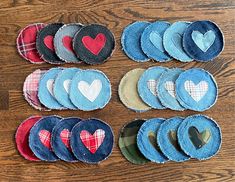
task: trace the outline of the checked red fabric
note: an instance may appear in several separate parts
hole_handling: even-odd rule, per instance
[[[51,142],[50,144],[51,138],[51,133],[49,131],[45,130],[41,130],[39,133],[39,138],[43,145],[49,149],[50,151],[51,149]]]
[[[67,129],[65,129],[61,131],[60,136],[61,139],[65,146],[70,150],[71,150],[70,143],[71,132]]]

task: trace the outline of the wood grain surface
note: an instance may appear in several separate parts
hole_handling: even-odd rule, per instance
[[[235,64],[234,60],[235,40],[235,32],[234,28],[235,18],[235,0],[179,0],[175,1],[155,0],[32,0],[0,0],[0,121],[0,181],[101,181],[217,181],[235,181],[235,86]],[[136,68],[146,68],[159,65],[169,67],[180,67],[185,68],[200,67],[206,69],[214,75],[219,87],[219,97],[215,106],[203,113],[215,119],[221,127],[223,136],[223,143],[220,152],[214,157],[209,160],[203,161],[192,160],[182,163],[169,162],[165,164],[157,164],[151,163],[143,165],[134,165],[126,161],[118,149],[117,141],[120,128],[127,122],[137,118],[142,118],[182,116],[187,116],[198,112],[188,111],[180,112],[168,110],[153,110],[143,113],[136,113],[123,106],[118,97],[117,89],[120,80],[127,71]],[[25,77],[38,68],[50,68],[55,66],[49,64],[35,65],[23,60],[18,54],[16,48],[16,38],[20,29],[31,23],[37,22],[49,23],[54,22],[79,22],[84,24],[93,23],[105,24],[114,34],[116,39],[116,49],[110,60],[102,65],[97,66],[65,64],[65,68],[75,66],[83,69],[92,68],[101,70],[110,78],[112,85],[112,100],[104,109],[92,112],[74,111],[62,111],[40,112],[29,106],[22,96],[22,88]],[[16,150],[14,135],[19,124],[28,117],[35,114],[44,115],[78,116],[83,118],[96,117],[105,121],[112,126],[115,136],[115,145],[112,155],[105,161],[98,165],[90,165],[82,163],[68,163],[60,161],[55,163],[35,162],[30,162],[22,158]],[[190,21],[210,19],[220,26],[224,33],[226,44],[223,53],[212,62],[204,63],[197,62],[185,63],[174,61],[167,63],[148,62],[144,63],[139,63],[129,60],[121,50],[120,39],[123,28],[133,21],[141,20],[148,21],[165,20],[171,22],[184,20]]]

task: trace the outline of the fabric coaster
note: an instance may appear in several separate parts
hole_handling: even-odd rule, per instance
[[[198,21],[194,22],[190,25],[188,27],[185,31],[184,35],[183,36],[183,46],[188,55],[194,59],[199,61],[206,62],[212,60],[216,57],[223,51],[224,47],[224,39],[223,34],[219,27],[214,23],[210,21],[206,21],[204,20],[202,21]]]
[[[32,161],[40,161],[34,154],[29,147],[29,134],[30,130],[37,121],[41,119],[41,116],[31,116],[22,122],[19,126],[16,132],[15,137],[17,148],[20,154],[26,159]]]
[[[125,76],[121,79],[118,90],[119,97],[122,103],[128,108],[137,112],[143,112],[151,109],[151,107],[150,107],[143,102],[139,96],[137,89],[137,84],[140,77],[144,72],[146,70],[139,68],[132,70],[125,74]]]
[[[72,79],[77,72],[81,70],[77,68],[67,68],[58,73],[58,74],[54,82],[53,92],[56,99],[60,104],[69,109],[77,110],[75,109],[77,109],[72,103],[69,97],[70,87],[70,86]]]
[[[181,124],[178,129],[178,140],[181,147],[184,151],[186,153],[193,158],[198,158],[196,159],[203,160],[208,159],[212,157],[217,154],[221,146],[222,141],[222,137],[221,130],[217,123],[212,119],[204,115],[195,115],[185,118],[184,120]]]
[[[109,80],[106,75],[102,72],[97,70],[89,69],[85,70],[82,70],[76,73],[71,82],[70,90],[70,94],[69,94],[71,102],[79,109],[85,111],[89,111],[104,108],[111,98],[111,84]]]
[[[114,143],[114,137],[113,132],[110,126],[106,123],[98,119],[92,118],[91,119],[85,120],[82,121],[75,125],[73,129],[72,128],[71,140],[71,144],[72,150],[77,159],[83,162],[88,163],[95,164],[107,159],[110,155],[111,155]]]
[[[58,160],[57,156],[53,153],[51,146],[51,134],[52,130],[54,127],[62,118],[58,116],[46,116],[48,117],[44,117],[41,119],[31,128],[29,136],[29,147],[38,158],[44,161],[49,161],[51,162],[56,161]]]
[[[65,63],[64,61],[60,60],[57,56],[55,52],[54,43],[54,37],[56,33],[63,25],[63,23],[51,23],[53,24],[49,24],[41,30],[39,32],[37,36],[36,43],[36,47],[43,60],[51,64],[61,64]]]
[[[158,79],[159,79],[162,73],[168,70],[167,68],[163,67],[155,66],[157,67],[153,67],[149,68],[146,70],[144,72],[140,77],[138,83],[138,93],[141,99],[147,104],[153,108],[158,109],[165,109],[165,108],[161,103],[158,97],[157,88]]]
[[[120,132],[118,145],[124,157],[130,162],[136,164],[144,164],[150,161],[148,160],[147,160],[139,150],[137,144],[137,134],[141,126],[145,121],[140,119],[139,120],[135,120],[129,123],[124,126],[123,127]]]
[[[166,62],[171,60],[171,58],[165,50],[163,44],[163,35],[166,30],[170,25],[170,23],[168,22],[162,21],[159,21],[152,23],[144,29],[144,30],[141,36],[141,47],[144,53],[150,58],[160,62]]]
[[[212,107],[216,102],[218,95],[218,90],[216,82],[213,76],[208,72],[202,69],[198,68],[192,68],[180,74],[177,80],[176,81],[176,97],[180,104],[181,105],[186,108],[189,109],[196,111],[204,111]]]
[[[68,117],[70,118],[61,119],[52,130],[51,139],[51,146],[56,156],[62,160],[69,162],[76,162],[77,160],[73,154],[72,151],[70,144],[70,140],[72,128],[78,123],[82,120],[81,119],[76,117]]]
[[[168,119],[160,125],[157,135],[157,141],[158,145],[165,156],[166,156],[171,160],[177,162],[182,162],[190,159],[190,157],[183,152],[178,143],[177,139],[177,135],[179,135],[179,133],[177,133],[177,130],[180,124],[182,123],[183,119],[182,117],[174,117],[169,119]]]
[[[183,72],[185,72],[181,69],[177,68],[172,68],[174,69],[169,69],[163,73],[162,74],[158,80],[157,89],[158,97],[162,104],[163,105],[168,108],[173,110],[177,110],[182,111],[186,109],[180,105],[176,98],[175,87],[175,82],[179,75]]]
[[[80,63],[81,61],[76,56],[73,49],[72,42],[75,35],[75,34],[84,26],[78,23],[73,23],[71,24],[67,24],[62,26],[56,33],[54,39],[54,43],[55,51],[58,57],[62,60],[69,63]]]
[[[135,22],[127,26],[124,30],[122,34],[121,40],[122,48],[126,55],[131,59],[138,62],[144,62],[149,61],[149,59],[144,53],[141,48],[140,41],[141,36],[144,30],[150,23],[149,22],[145,22],[137,21],[139,22]]]
[[[115,46],[115,40],[114,36],[110,30],[106,27],[101,25],[95,24],[90,24],[92,25],[85,26],[78,32],[76,34],[73,40],[73,47],[77,57],[88,64],[94,65],[96,64],[100,64],[106,61],[112,54],[114,50]]]
[[[148,159],[153,162],[160,163],[164,163],[168,161],[168,157],[164,156],[157,144],[157,133],[160,126],[165,120],[166,119],[158,118],[154,118],[146,121],[143,124],[140,128],[137,135],[137,145],[141,153]]]
[[[165,49],[168,53],[168,54],[174,58],[183,62],[190,62],[194,60],[184,51],[183,44],[183,35],[185,31],[191,23],[192,22],[188,22],[180,21],[172,24],[165,32],[163,38],[163,44]]]

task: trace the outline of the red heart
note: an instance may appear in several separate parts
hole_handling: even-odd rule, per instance
[[[64,36],[66,37],[63,37],[62,42],[65,48],[70,51],[73,52],[72,41],[72,37],[68,36]]]
[[[80,138],[83,143],[89,151],[93,154],[97,151],[101,144],[102,144],[105,137],[105,131],[101,129],[97,129],[92,136],[88,131],[84,130],[82,130],[80,134]]]
[[[54,45],[53,41],[54,37],[51,35],[49,35],[44,38],[44,43],[46,46],[48,48],[54,52],[55,50],[54,49]]]
[[[93,39],[89,36],[84,36],[82,39],[83,44],[89,51],[95,55],[98,55],[105,45],[106,41],[106,38],[104,34],[100,33],[95,37],[97,38]]]
[[[65,129],[61,131],[60,136],[61,139],[65,146],[70,150],[71,150],[70,143],[71,132],[67,129]]]
[[[51,149],[51,142],[50,144],[51,137],[51,133],[49,131],[45,130],[41,130],[39,133],[39,136],[40,140],[44,146],[48,148],[50,151]]]

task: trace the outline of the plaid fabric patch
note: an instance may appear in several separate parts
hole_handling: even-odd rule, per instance
[[[149,90],[150,90],[153,95],[157,96],[157,89],[156,91],[157,81],[155,80],[151,79],[147,81],[147,85]]]
[[[50,151],[51,149],[51,142],[50,144],[51,137],[51,133],[49,131],[45,130],[41,130],[39,133],[39,138],[43,145],[49,149]]]
[[[175,98],[176,97],[175,92],[175,84],[171,81],[166,81],[164,87],[165,85],[165,88],[172,97]]]
[[[70,142],[71,132],[67,129],[65,129],[61,131],[60,136],[61,139],[65,146],[70,150],[71,150]]]

